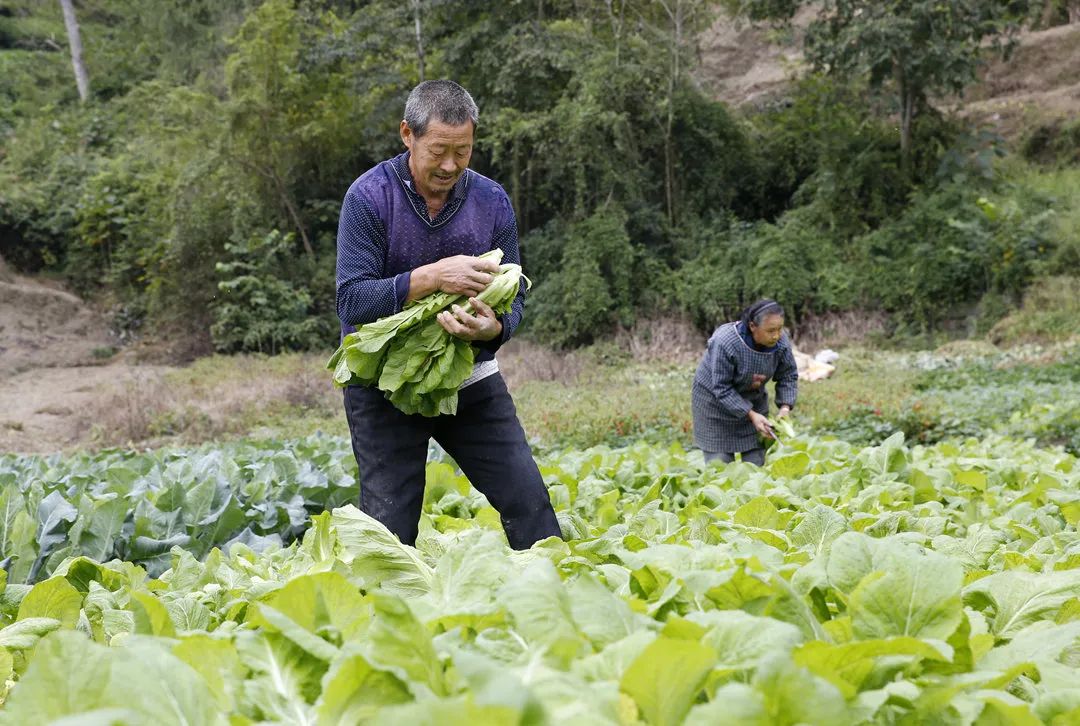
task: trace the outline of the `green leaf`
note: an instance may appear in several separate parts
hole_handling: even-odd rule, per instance
[[[329,660],[333,658],[336,651],[323,637],[339,642],[354,639],[367,625],[371,616],[371,606],[355,585],[335,571],[297,577],[289,581],[284,587],[274,591],[248,616],[252,625],[265,625],[278,630],[298,643],[312,645],[314,649],[306,647],[313,655]],[[310,637],[294,632],[297,627]],[[303,638],[303,642],[294,638],[291,633]]]
[[[1000,638],[1011,638],[1030,624],[1040,620],[1053,620],[1062,606],[1074,598],[1080,596],[1080,571],[1068,570],[1039,574],[1013,570],[998,573],[979,579],[964,589],[964,600],[978,611],[988,609],[992,612],[991,631]]]
[[[373,665],[393,673],[410,687],[416,696],[431,695],[442,696],[447,694],[447,685],[441,661],[434,648],[431,635],[412,613],[405,601],[397,597],[385,595],[373,595],[375,615],[363,640],[359,644],[366,659]]]
[[[566,585],[566,591],[571,610],[571,615],[577,627],[596,646],[601,648],[626,638],[642,626],[643,617],[634,613],[627,602],[609,591],[595,576],[583,575]]]
[[[328,668],[327,663],[311,655],[281,634],[247,631],[237,635],[235,645],[241,661],[252,673],[244,683],[244,702],[268,720],[309,723],[313,720],[311,705],[316,700],[320,691],[320,682]]]
[[[781,528],[779,512],[767,497],[756,497],[740,507],[735,513],[733,519],[736,524],[764,529],[776,530]]]
[[[796,626],[767,617],[757,617],[739,610],[720,610],[691,613],[687,619],[706,628],[706,632],[701,638],[701,643],[709,646],[719,655],[714,667],[722,673],[731,673],[753,668],[763,659],[777,652],[788,652],[804,639],[802,633]]]
[[[855,635],[860,638],[886,638],[903,635],[925,638],[947,639],[957,627],[963,615],[960,595],[963,573],[959,563],[932,552],[920,552],[910,545],[891,538],[877,540],[856,532],[848,532],[835,539],[830,550],[827,570],[830,583],[840,591],[851,593],[848,603]]]
[[[1009,702],[1005,700],[1006,694],[1002,694],[1002,697],[985,697],[985,706],[975,721],[973,726],[1043,726],[1043,721],[1033,713],[1030,706],[1023,702]]]
[[[320,723],[331,724],[356,724],[373,722],[373,718],[381,707],[389,705],[407,703],[414,700],[408,686],[392,673],[374,667],[359,653],[353,650],[344,650],[323,678],[321,695],[316,705],[316,712]]]
[[[26,650],[31,648],[43,637],[49,633],[62,627],[61,621],[54,618],[42,617],[32,617],[22,619],[0,630],[0,647],[10,650]]]
[[[685,721],[685,726],[774,726],[777,722],[773,721],[766,709],[764,696],[749,685],[738,683],[729,683],[720,688],[708,703],[694,706],[690,711]]]
[[[865,640],[841,644],[830,644],[819,641],[814,641],[801,645],[791,653],[795,664],[806,668],[816,675],[821,676],[837,687],[846,698],[850,699],[860,690],[864,681],[874,669],[877,658],[884,656],[908,656],[935,661],[948,661],[947,657],[927,642],[907,636],[882,640]]]
[[[230,641],[213,638],[205,634],[196,634],[184,637],[172,648],[172,653],[198,673],[206,683],[220,710],[229,713],[237,711],[242,691],[243,682],[246,672],[236,649]]]
[[[134,613],[134,620],[135,632],[139,634],[171,637],[175,636],[175,628],[166,606],[156,597],[147,593],[137,591],[130,593],[129,608]]]
[[[129,502],[124,498],[116,494],[107,494],[100,498],[94,499],[84,494],[79,500],[78,515],[69,533],[69,540],[76,546],[77,551],[97,561],[104,561],[112,557],[126,517],[130,509]]]
[[[770,719],[769,723],[778,726],[794,726],[798,724],[845,724],[851,722],[846,703],[841,693],[829,682],[796,665],[783,655],[778,655],[758,668],[752,682],[753,687],[764,696],[765,707]]]
[[[300,549],[309,555],[317,566],[327,566],[334,561],[338,544],[337,535],[332,524],[332,516],[330,512],[323,512],[311,517],[311,526],[305,534]]]
[[[815,554],[820,554],[838,537],[848,529],[847,522],[844,517],[829,507],[819,504],[810,509],[801,519],[791,532],[791,544],[797,547],[810,547]]]
[[[548,560],[535,560],[520,575],[508,581],[498,593],[497,600],[508,612],[515,631],[530,644],[539,644],[549,647],[555,656],[569,660],[578,656],[586,641],[575,626],[568,594],[554,566]]]
[[[221,725],[226,723],[203,679],[186,664],[173,656],[159,643],[130,639],[123,647],[107,647],[91,642],[82,634],[71,631],[57,631],[42,639],[35,648],[34,657],[5,705],[5,715],[14,723],[46,723],[66,717],[78,717],[109,709],[121,709],[138,715],[137,722],[177,726],[194,724]]]
[[[5,700],[8,692],[8,687],[7,682],[13,678],[14,674],[14,659],[9,651],[4,647],[0,645],[0,705]]]
[[[442,553],[435,567],[431,590],[422,597],[410,599],[410,606],[417,617],[433,629],[449,629],[459,626],[481,629],[505,621],[505,612],[494,596],[507,579],[516,573],[507,556],[508,548],[502,533],[480,530],[470,527],[455,540],[452,546]]]
[[[364,589],[377,589],[384,592],[408,596],[422,595],[430,590],[434,576],[432,568],[421,559],[417,550],[404,544],[381,523],[350,505],[333,510],[332,521],[340,545],[339,560],[350,565],[352,573]]]
[[[383,724],[408,724],[412,726],[475,726],[479,724],[486,726],[523,726],[520,712],[512,708],[500,705],[482,705],[474,703],[466,698],[426,700],[419,703],[380,708],[370,723]]]
[[[658,638],[649,645],[628,668],[620,682],[620,689],[635,701],[648,722],[657,726],[674,726],[682,722],[704,684],[706,678],[718,659],[715,651],[708,646],[686,640],[666,638]]]
[[[1080,637],[1080,620],[1061,625],[1053,625],[1046,621],[1037,621],[1015,635],[1010,642],[993,648],[976,663],[978,670],[1005,671],[1026,663],[1052,663],[1076,638]]]
[[[947,639],[959,624],[963,615],[960,593],[963,575],[960,564],[930,552],[922,556],[901,545],[882,549],[874,563],[875,571],[864,578],[852,594],[849,603],[855,635],[862,639],[896,636]]]
[[[54,619],[60,621],[64,627],[73,628],[78,620],[84,596],[63,577],[54,577],[39,583],[33,587],[20,603],[17,620],[32,618]]]
[[[783,478],[796,478],[801,476],[809,470],[811,464],[811,460],[808,454],[802,451],[787,452],[771,460],[768,465],[768,469],[774,477]]]

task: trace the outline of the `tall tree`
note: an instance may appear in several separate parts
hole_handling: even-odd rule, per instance
[[[991,40],[995,49],[1008,52],[1013,33],[1027,11],[1028,0],[817,0],[818,14],[806,30],[805,46],[808,59],[819,69],[831,74],[865,76],[873,87],[890,86],[897,101],[900,121],[901,165],[906,175],[910,173],[914,119],[929,106],[928,98],[936,93],[960,93],[974,78],[982,60],[984,41]],[[756,20],[789,20],[800,6],[811,4],[808,0],[738,0],[728,3]]]
[[[412,0],[412,5],[414,20],[414,31],[417,57],[418,61],[418,75],[421,82],[425,81],[425,59],[422,30],[422,13],[421,0]]]
[[[637,9],[644,22],[663,38],[667,48],[668,60],[665,106],[663,118],[665,203],[669,222],[676,223],[674,126],[675,120],[675,97],[677,91],[686,79],[688,64],[685,57],[696,49],[696,39],[713,19],[712,7],[716,0],[650,0]],[[613,19],[613,29],[621,32],[621,17],[617,26]],[[614,15],[609,4],[609,14]]]
[[[82,45],[79,27],[72,0],[60,0],[70,47],[73,68],[79,95],[81,101],[86,102],[89,97],[89,79],[82,56]]]

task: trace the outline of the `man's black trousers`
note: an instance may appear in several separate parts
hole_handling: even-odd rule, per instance
[[[539,540],[561,534],[550,500],[502,376],[496,372],[460,390],[457,414],[431,418],[399,412],[378,389],[351,385],[344,390],[344,404],[360,476],[360,509],[382,523],[406,544],[415,545],[423,500],[428,439],[434,438],[457,464],[473,486],[483,494],[500,515],[509,544],[516,549],[526,549]]]

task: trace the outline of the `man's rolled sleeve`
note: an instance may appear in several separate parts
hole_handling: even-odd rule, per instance
[[[377,214],[373,205],[357,192],[350,190],[344,200],[340,216],[337,241],[336,290],[336,305],[339,318],[344,325],[353,326],[368,323],[401,310],[407,297],[410,281],[409,272],[388,278],[383,276],[387,245],[385,226]]]

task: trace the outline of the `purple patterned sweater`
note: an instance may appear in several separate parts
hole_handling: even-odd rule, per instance
[[[502,262],[521,264],[515,216],[508,196],[499,184],[468,168],[454,186],[447,201],[434,220],[428,219],[426,201],[415,191],[406,152],[373,167],[353,182],[345,197],[341,210],[337,240],[336,303],[343,337],[357,326],[400,311],[406,302],[412,269],[458,254],[479,255],[498,247],[503,250]],[[477,362],[491,359],[498,348],[511,337],[522,317],[525,291],[524,281],[509,313],[501,317],[503,335],[491,341],[474,343]]]

